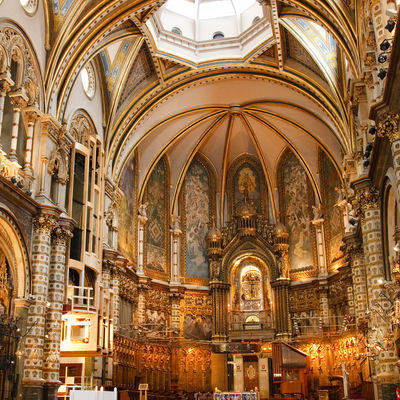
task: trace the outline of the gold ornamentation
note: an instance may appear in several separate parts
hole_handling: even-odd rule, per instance
[[[96,132],[95,128],[89,116],[83,111],[78,111],[74,116],[70,125],[70,133],[78,143],[85,145],[85,141],[91,136],[95,136]]]
[[[72,238],[73,234],[70,230],[62,227],[58,227],[52,230],[52,238],[56,244],[66,245],[68,241]]]
[[[393,112],[389,112],[384,114],[379,120],[377,124],[377,135],[384,138],[386,137],[392,142],[396,140],[400,139],[399,131],[398,128],[399,114]]]
[[[374,187],[372,186],[362,190],[357,193],[355,198],[353,201],[353,207],[356,211],[356,214],[364,218],[365,211],[379,208],[379,191]]]
[[[50,234],[50,232],[58,226],[56,219],[52,216],[48,215],[39,215],[33,219],[33,223],[35,232],[43,234]]]

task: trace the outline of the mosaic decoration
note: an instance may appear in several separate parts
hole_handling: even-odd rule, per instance
[[[331,78],[338,75],[338,69],[337,46],[334,37],[314,23],[306,19],[297,17],[291,17],[289,18],[284,18],[284,20],[304,41],[310,52],[314,54],[318,59],[319,63],[323,65],[325,70],[330,73]]]
[[[146,48],[142,48],[139,53],[136,59],[134,64],[130,70],[129,74],[124,84],[124,88],[118,102],[118,110],[125,103],[127,99],[131,98],[134,94],[139,92],[146,84],[157,80],[157,79],[151,58],[149,53]]]
[[[118,76],[123,66],[126,61],[126,58],[135,40],[129,39],[125,39],[121,44],[113,61],[111,63],[107,50],[102,51],[99,53],[101,58],[104,69],[108,92],[110,97],[114,89],[115,83],[117,82]]]
[[[244,191],[248,191],[249,200],[257,206],[257,212],[260,213],[261,212],[260,201],[261,198],[260,193],[260,185],[258,172],[256,170],[250,163],[244,162],[238,169],[235,174],[234,181],[234,201],[235,205],[236,205],[243,200]]]
[[[281,176],[280,183],[280,202],[282,221],[288,229],[289,235],[289,257],[291,268],[291,273],[313,270],[313,240],[310,223],[312,216],[310,197],[312,193],[312,189],[309,184],[307,174],[295,155],[291,152],[287,152],[280,164],[280,172]]]
[[[210,206],[209,202],[210,190],[210,184],[208,175],[204,166],[199,161],[194,161],[190,166],[187,172],[184,183],[185,196],[186,224],[186,276],[202,278],[209,278],[209,273],[206,237],[208,230],[208,224],[210,216]]]
[[[147,211],[148,217],[149,219],[146,224],[146,237],[145,241],[146,251],[146,256],[147,260],[146,265],[147,269],[159,272],[165,272],[165,254],[166,243],[165,239],[166,225],[166,216],[165,212],[166,206],[166,194],[165,192],[166,170],[163,158],[157,164],[151,174],[146,187],[146,199],[148,204]]]
[[[340,207],[336,206],[338,199],[339,193],[338,189],[341,188],[341,182],[334,166],[328,156],[320,148],[319,157],[319,166],[323,182],[322,187],[322,193],[324,202],[325,216],[325,224],[324,224],[328,246],[328,259],[331,264],[333,262],[342,256],[342,252],[340,249],[342,242],[343,219]]]
[[[118,236],[118,248],[124,255],[128,257],[131,261],[135,259],[135,249],[134,245],[135,241],[136,224],[134,216],[135,214],[135,158],[132,156],[126,164],[122,173],[120,181],[120,188],[124,195],[121,200],[118,210],[118,219],[119,223]]]
[[[74,0],[53,0],[52,5],[53,3],[54,22],[55,30],[58,31],[68,12]]]

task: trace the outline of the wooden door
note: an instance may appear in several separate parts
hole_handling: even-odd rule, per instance
[[[256,387],[259,388],[259,381],[258,360],[258,356],[244,356],[243,359],[244,386],[244,391],[248,391],[255,390]]]

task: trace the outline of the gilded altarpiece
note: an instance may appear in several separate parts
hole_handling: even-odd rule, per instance
[[[179,387],[189,392],[205,392],[212,391],[211,386],[211,352],[209,346],[201,345],[197,347],[186,347],[179,349]]]
[[[312,212],[312,206],[314,203],[314,196],[312,187],[305,170],[295,155],[290,150],[286,150],[279,163],[278,174],[280,206],[280,211],[281,219],[289,233],[289,247],[290,275],[292,279],[300,279],[312,277],[316,274],[314,249],[315,247],[315,233],[311,226]]]
[[[161,288],[155,287],[149,289],[146,293],[146,301],[145,322],[149,329],[153,331],[156,335],[168,325],[170,319],[171,313],[170,301],[169,292],[161,290]]]
[[[324,224],[327,247],[327,257],[330,266],[343,255],[340,249],[342,243],[343,229],[343,219],[340,207],[336,206],[339,197],[340,189],[342,186],[339,176],[335,167],[329,158],[323,150],[319,148],[319,165],[321,180],[321,191],[323,199],[323,207],[325,219],[325,224]]]
[[[211,340],[212,328],[212,299],[210,295],[198,294],[185,294],[184,299],[184,308],[183,331],[184,335],[187,339],[202,340]]]
[[[137,158],[133,154],[129,159],[125,165],[120,178],[119,186],[124,195],[122,197],[118,211],[118,250],[132,261],[136,260],[136,239],[137,225],[136,216],[137,212],[136,205],[136,198],[135,193],[137,193],[136,187],[137,183],[136,175],[137,167]]]
[[[243,200],[244,190],[248,191],[249,201],[255,205],[258,214],[265,214],[268,207],[268,193],[263,172],[259,161],[248,153],[237,158],[231,165],[229,169],[227,181],[228,195],[228,204],[229,214],[231,217],[236,214],[236,206]],[[243,187],[245,183],[246,188]]]
[[[168,238],[169,232],[167,228],[169,209],[169,178],[167,161],[164,157],[157,163],[148,180],[144,196],[145,201],[147,204],[147,212],[148,220],[145,226],[145,231],[144,244],[145,248],[144,255],[144,263],[148,276],[163,279],[168,279],[169,251]]]
[[[204,157],[197,156],[188,168],[183,185],[180,198],[183,236],[181,264],[184,269],[181,273],[183,277],[183,281],[187,283],[200,284],[207,284],[209,277],[209,270],[206,239],[209,227],[210,216],[215,215],[215,179],[208,162]]]

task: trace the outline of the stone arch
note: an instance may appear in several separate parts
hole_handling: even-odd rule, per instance
[[[91,117],[86,111],[82,109],[77,109],[72,115],[70,121],[68,125],[70,133],[77,142],[84,145],[88,137],[92,136],[97,134],[97,129],[96,131],[95,125]]]
[[[1,69],[5,68],[6,72],[10,70],[12,59],[19,61],[20,65],[15,83],[16,88],[23,87],[28,98],[28,105],[43,105],[44,94],[42,77],[38,60],[32,45],[28,39],[26,34],[15,24],[7,21],[0,24],[0,40],[3,50],[7,57],[2,56]],[[6,59],[6,65],[4,61]]]
[[[252,237],[245,237],[238,241],[233,243],[231,248],[227,251],[222,260],[223,281],[228,282],[231,271],[233,267],[234,261],[245,256],[246,255],[258,258],[269,268],[271,282],[275,280],[279,277],[279,272],[273,252],[256,238]]]
[[[15,298],[26,298],[31,291],[31,269],[28,249],[24,235],[15,218],[8,208],[0,203],[0,247],[8,260],[10,271],[13,277],[15,287],[14,294]]]

